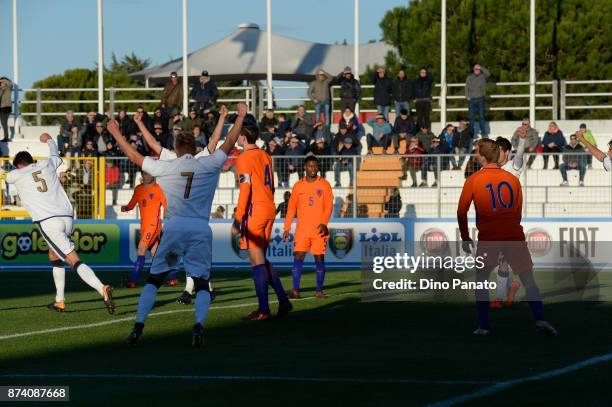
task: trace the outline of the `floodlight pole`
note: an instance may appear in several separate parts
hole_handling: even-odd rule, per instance
[[[188,110],[189,99],[188,90],[188,79],[189,75],[188,62],[188,39],[187,35],[188,31],[187,12],[187,0],[182,0],[182,52],[183,56],[182,67],[182,82],[183,92],[183,113],[186,117]]]
[[[97,3],[98,31],[98,113],[104,114],[104,49],[103,26],[103,6],[102,4],[103,0],[98,0]]]
[[[447,120],[446,103],[447,88],[446,69],[446,45],[447,39],[446,30],[447,20],[446,13],[447,9],[446,4],[446,0],[441,0],[441,57],[440,62],[441,66],[440,79],[440,97],[439,101],[440,111],[440,122],[441,128],[444,128]]]
[[[19,81],[19,71],[18,48],[18,37],[17,4],[17,0],[13,0],[12,5],[13,5],[12,10],[12,19],[13,25],[12,23],[13,33],[13,83],[18,85]]]
[[[266,31],[267,64],[267,108],[269,109],[273,108],[273,104],[272,67],[272,37],[271,0],[266,0],[266,22],[267,26]]]
[[[360,46],[359,39],[359,0],[354,0],[354,57],[353,70],[355,79],[359,81],[359,50]],[[359,100],[355,105],[355,114],[358,115],[359,113]]]
[[[535,33],[536,25],[536,0],[530,0],[530,67],[529,90],[529,116],[532,127],[535,127],[536,117],[536,52],[535,45],[536,37]]]

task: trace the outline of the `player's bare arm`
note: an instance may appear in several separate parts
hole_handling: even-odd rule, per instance
[[[591,144],[584,136],[582,132],[577,132],[576,134],[578,139],[582,145],[583,144],[586,147],[588,152],[601,162],[603,162],[606,156],[604,152],[600,150],[596,147]]]
[[[142,133],[144,139],[147,144],[156,154],[160,154],[162,149],[161,145],[149,131],[142,121],[140,114],[135,114],[133,119]]]
[[[144,158],[137,150],[132,147],[122,135],[120,130],[119,125],[116,120],[111,120],[108,124],[107,129],[115,139],[119,147],[128,158],[132,162],[142,168]]]
[[[233,127],[230,131],[224,142],[220,148],[227,155],[235,145],[242,129],[244,119],[247,113],[247,105],[241,101],[237,106],[237,117]]]
[[[211,155],[215,151],[222,134],[224,125],[228,114],[228,110],[226,106],[222,105],[219,110],[220,116],[212,135],[207,146],[209,152]]]

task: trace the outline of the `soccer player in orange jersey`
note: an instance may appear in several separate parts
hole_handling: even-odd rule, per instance
[[[487,281],[489,274],[498,264],[499,255],[502,254],[512,269],[519,277],[526,291],[528,303],[536,320],[536,330],[548,336],[556,336],[557,332],[544,318],[543,307],[538,287],[534,279],[532,259],[526,243],[521,221],[522,211],[522,192],[520,183],[517,177],[499,167],[499,145],[489,139],[482,139],[479,144],[479,160],[483,168],[472,175],[465,182],[459,202],[457,213],[463,248],[466,253],[472,253],[473,242],[469,235],[467,214],[472,202],[474,202],[479,242],[476,255],[482,257],[484,266],[476,269],[476,280],[480,283]],[[474,335],[489,335],[489,291],[483,287],[475,290],[479,323],[479,327],[474,331]]]
[[[130,278],[125,283],[125,287],[130,288],[136,288],[136,284],[144,267],[145,255],[148,249],[154,257],[157,248],[162,227],[160,212],[161,207],[167,208],[166,200],[162,190],[153,177],[147,173],[143,171],[143,182],[135,188],[132,198],[128,204],[120,208],[123,213],[131,210],[137,205],[139,205],[141,221],[141,237],[137,251],[138,256],[136,261]]]
[[[232,235],[241,235],[240,246],[241,250],[248,250],[259,307],[243,318],[247,320],[267,320],[270,316],[270,312],[268,296],[268,285],[272,286],[275,291],[279,301],[277,316],[282,317],[287,315],[292,306],[284,290],[278,274],[266,257],[266,251],[268,246],[276,212],[274,201],[274,176],[271,157],[255,144],[258,136],[258,128],[255,124],[244,126],[238,139],[238,145],[244,149],[236,161],[236,171],[238,175],[240,186],[239,200],[232,228]]]
[[[313,154],[306,158],[304,163],[305,177],[294,185],[289,202],[284,227],[284,241],[288,240],[293,219],[297,216],[297,222],[294,240],[294,261],[292,271],[293,288],[289,295],[293,298],[300,298],[300,280],[305,256],[307,252],[311,252],[315,260],[316,282],[316,288],[315,297],[320,298],[325,298],[323,290],[325,271],[324,257],[326,252],[327,241],[329,234],[327,226],[333,207],[333,194],[332,189],[328,181],[318,175],[319,169],[319,160]]]

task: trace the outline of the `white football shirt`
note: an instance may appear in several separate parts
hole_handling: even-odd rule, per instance
[[[612,160],[609,155],[606,155],[603,161],[603,166],[605,170],[609,172],[612,171]]]
[[[508,160],[502,167],[502,169],[510,173],[519,179],[524,167],[522,167],[518,169],[515,168],[514,164],[514,160]]]
[[[177,159],[177,156],[175,152],[162,147],[159,158],[159,160],[166,161]],[[206,147],[199,153],[194,156],[197,159],[201,157],[205,157],[210,155],[210,153],[208,149],[208,147]]]
[[[59,155],[57,144],[52,140],[47,141],[50,151],[50,157],[46,160],[42,160],[22,168],[11,171],[6,178],[7,184],[14,184],[23,206],[28,212],[35,223],[49,218],[60,216],[73,216],[73,208],[64,189],[61,184],[57,172],[57,168],[61,165],[62,161]]]
[[[155,177],[163,190],[167,201],[167,207],[166,218],[181,217],[209,219],[213,199],[218,182],[220,171],[227,158],[226,153],[219,149],[212,155],[196,158],[188,154],[182,156],[174,160],[168,161],[156,160],[150,157],[145,158],[142,167],[144,171]]]

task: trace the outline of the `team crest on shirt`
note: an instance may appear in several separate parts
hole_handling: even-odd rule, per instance
[[[322,197],[323,193],[322,189],[318,189],[317,188],[316,193],[319,198]]]
[[[154,194],[152,193],[149,194],[149,199],[152,200],[154,199]]]
[[[329,246],[331,251],[337,259],[341,259],[345,257],[349,254],[353,247],[354,237],[353,229],[343,229],[329,228]]]

